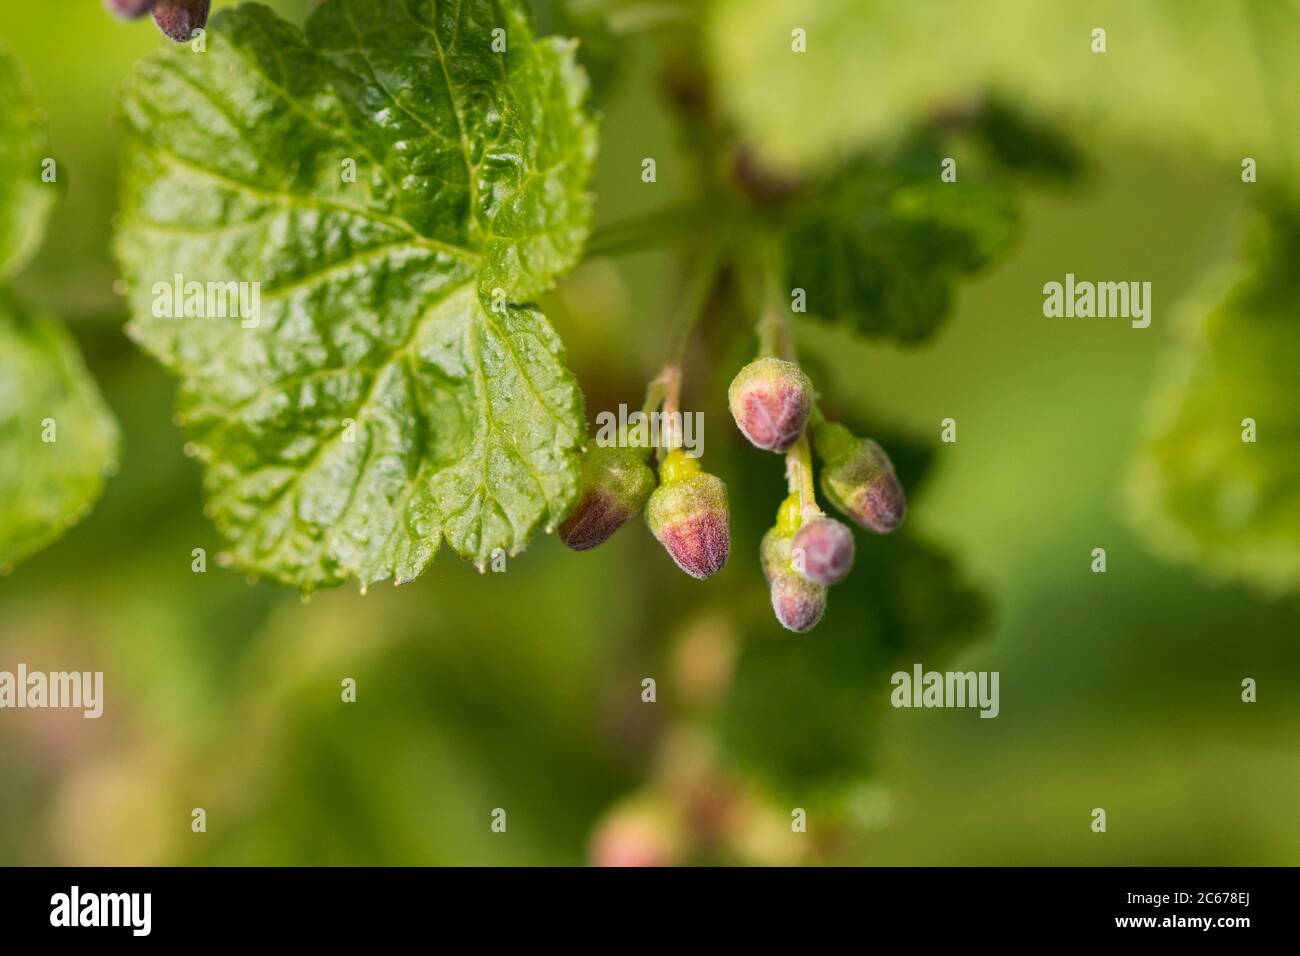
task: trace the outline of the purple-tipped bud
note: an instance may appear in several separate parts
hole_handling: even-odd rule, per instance
[[[874,440],[856,438],[841,425],[825,422],[817,426],[816,437],[818,452],[825,462],[821,471],[821,487],[826,497],[833,506],[864,528],[879,533],[887,533],[896,529],[903,521],[906,509],[905,496],[888,455]]]
[[[153,11],[154,22],[165,35],[176,42],[189,42],[195,31],[203,28],[207,21],[210,8],[210,0],[159,0]]]
[[[829,517],[815,517],[804,522],[795,535],[792,544],[792,560],[796,569],[811,582],[822,585],[833,585],[844,579],[852,568],[855,551],[855,545],[852,533],[846,525]]]
[[[798,439],[804,428],[812,406],[813,390],[810,380],[796,364],[771,357],[763,357],[750,363],[740,370],[731,383],[728,394],[730,408],[737,425],[750,442],[760,449],[783,453]]]
[[[156,4],[158,0],[105,0],[105,6],[112,13],[122,18],[129,19],[139,18],[149,12]]]
[[[818,624],[827,608],[828,588],[805,578],[796,570],[792,562],[793,537],[773,529],[765,535],[761,547],[761,557],[764,573],[768,581],[773,611],[779,623],[787,629],[797,633],[807,632]]]
[[[559,537],[566,546],[577,551],[587,550],[603,543],[621,526],[641,511],[655,486],[654,474],[644,461],[641,453],[634,449],[593,446],[585,453],[582,464],[582,485],[579,499],[575,507],[558,529]]]
[[[769,585],[773,610],[779,623],[788,630],[798,633],[804,633],[815,627],[823,617],[828,602],[828,587],[810,581],[794,572],[775,577]]]
[[[706,578],[720,570],[726,563],[730,547],[728,501],[725,484],[715,476],[699,471],[682,477],[668,478],[651,495],[646,511],[647,522],[652,532],[681,569],[696,578]],[[681,454],[674,451],[668,458]]]
[[[670,807],[657,797],[644,797],[631,800],[614,807],[599,824],[593,836],[589,850],[590,863],[602,867],[664,867],[674,865],[680,861],[684,842],[680,823]]]

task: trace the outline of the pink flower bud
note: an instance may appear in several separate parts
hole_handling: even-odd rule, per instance
[[[776,576],[770,584],[771,601],[776,618],[786,629],[798,633],[804,633],[815,627],[821,620],[827,607],[828,593],[826,586],[809,581],[795,572]]]
[[[795,568],[811,582],[822,585],[833,585],[844,579],[852,568],[855,551],[855,545],[852,533],[846,525],[829,517],[815,517],[804,522],[795,535],[791,546]]]
[[[680,826],[671,810],[659,799],[642,797],[632,799],[615,806],[600,823],[591,841],[589,856],[592,865],[604,867],[664,867],[680,863],[682,852]]]
[[[194,31],[201,29],[206,25],[210,8],[210,0],[159,0],[153,11],[153,18],[155,23],[164,34],[176,42],[189,42],[192,38]]]
[[[582,465],[582,486],[579,499],[573,510],[558,529],[559,537],[566,546],[577,551],[587,550],[603,543],[626,522],[640,512],[655,486],[654,474],[644,461],[642,453],[634,449],[592,446],[584,455]]]
[[[648,526],[681,569],[696,578],[705,578],[719,571],[726,563],[730,548],[728,502],[725,484],[715,476],[698,470],[698,464],[683,466],[680,452],[672,452],[661,473],[665,480],[651,495],[646,511]],[[680,476],[669,474],[680,469],[687,473]]]
[[[896,477],[891,460],[880,445],[869,439],[857,438],[837,423],[824,422],[817,426],[816,439],[818,451],[824,462],[821,472],[821,487],[828,501],[837,509],[868,530],[884,534],[895,530],[903,521],[906,509],[904,492]]]
[[[112,13],[122,18],[129,19],[138,18],[149,12],[155,5],[158,0],[105,0],[105,6]]]
[[[793,363],[765,356],[750,363],[740,370],[731,383],[728,394],[730,408],[737,425],[750,442],[760,449],[783,453],[798,439],[804,428],[812,406],[813,389],[810,381],[798,366]]]

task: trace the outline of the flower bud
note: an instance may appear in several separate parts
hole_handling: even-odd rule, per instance
[[[770,584],[771,601],[776,618],[786,629],[798,633],[804,633],[815,627],[821,620],[827,607],[828,587],[810,581],[795,572],[776,576]]]
[[[793,537],[773,528],[765,535],[761,547],[761,555],[764,572],[768,580],[773,611],[779,623],[787,629],[797,633],[809,632],[821,619],[827,606],[828,590],[826,586],[810,581],[797,572],[791,562]]]
[[[813,390],[810,380],[796,364],[771,357],[762,357],[746,365],[731,382],[728,393],[730,408],[737,425],[750,442],[760,449],[783,453],[800,437],[811,410]]]
[[[866,529],[880,533],[887,533],[896,529],[903,520],[906,508],[904,492],[896,477],[892,463],[884,450],[873,440],[855,437],[844,427],[834,423],[824,422],[818,425],[815,436],[819,455],[824,463],[821,472],[821,485],[824,495],[831,504]]]
[[[155,5],[158,0],[105,0],[105,6],[112,13],[122,18],[129,19],[138,18],[149,12]]]
[[[566,546],[576,551],[586,550],[600,545],[625,523],[641,511],[655,484],[654,474],[644,461],[641,452],[635,449],[592,446],[583,456],[580,498],[574,508],[558,529],[559,537]]]
[[[591,841],[589,856],[592,865],[604,867],[660,867],[676,865],[681,860],[684,840],[681,825],[672,811],[662,800],[651,796],[627,799],[609,811],[598,825]]]
[[[661,484],[650,497],[646,512],[647,522],[652,532],[681,569],[696,578],[705,578],[719,571],[726,564],[730,546],[728,504],[726,487],[722,480],[701,470],[697,460],[686,456],[679,448],[669,453],[661,467]]]
[[[795,569],[810,581],[822,585],[833,585],[844,579],[852,568],[855,551],[855,545],[852,533],[846,525],[834,519],[822,516],[805,521],[794,536],[792,547]]]
[[[210,8],[210,0],[159,0],[153,10],[153,18],[155,23],[164,34],[176,42],[186,42],[191,41],[194,31],[204,28],[207,21]]]

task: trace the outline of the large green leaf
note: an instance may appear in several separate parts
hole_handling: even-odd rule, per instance
[[[1275,210],[1257,220],[1249,232],[1243,262],[1235,268],[1225,295],[1221,279],[1212,291],[1184,305],[1181,341],[1152,407],[1149,433],[1136,462],[1130,488],[1135,515],[1155,546],[1169,556],[1194,562],[1219,577],[1243,579],[1273,592],[1300,588],[1300,272],[1300,213]],[[1255,420],[1255,442],[1243,441],[1243,419]]]
[[[1300,3],[1295,0],[1088,0],[995,0],[714,0],[707,28],[707,43],[720,102],[747,138],[774,163],[802,169],[847,156],[870,144],[892,139],[910,124],[992,88],[1095,134],[1110,132],[1166,147],[1191,148],[1231,169],[1246,155],[1260,160],[1261,176],[1281,181],[1300,169]],[[1093,53],[1092,30],[1106,29],[1107,53]],[[806,30],[806,53],[792,51],[792,30]]]
[[[410,580],[424,569],[444,537],[457,553],[482,564],[497,550],[523,549],[538,525],[553,526],[567,513],[577,492],[576,450],[585,434],[581,396],[547,320],[527,303],[576,262],[587,233],[596,131],[584,108],[588,87],[567,40],[534,40],[526,16],[512,0],[329,0],[313,12],[304,34],[260,5],[246,5],[213,18],[203,54],[178,45],[143,63],[125,87],[125,113],[131,144],[117,251],[129,284],[136,339],[182,379],[179,412],[205,470],[210,514],[232,541],[237,566],[307,590],[357,577],[363,583]],[[260,282],[260,319],[157,317],[156,294],[178,274],[187,282]],[[355,183],[341,174],[355,162]]]
[[[58,538],[88,511],[101,492],[105,476],[116,467],[118,430],[96,387],[83,366],[77,348],[61,325],[53,320],[25,317],[9,302],[0,300],[0,569],[5,569]]]
[[[0,283],[6,282],[23,267],[40,244],[49,212],[57,198],[57,186],[42,181],[42,162],[51,155],[45,124],[35,105],[25,73],[7,49],[0,44]]]

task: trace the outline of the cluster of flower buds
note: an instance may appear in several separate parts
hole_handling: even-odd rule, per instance
[[[703,471],[697,459],[689,457],[680,449],[671,450],[660,464],[658,488],[654,474],[645,461],[643,448],[592,447],[583,455],[581,491],[578,502],[558,530],[562,543],[574,550],[588,550],[601,544],[645,507],[649,529],[681,569],[695,578],[709,577],[726,565],[730,547],[728,499],[725,484],[717,477]]]
[[[824,514],[813,499],[812,465],[805,434],[814,404],[813,386],[795,363],[764,356],[745,366],[733,381],[728,392],[731,411],[741,432],[759,449],[786,453],[792,492],[780,507],[775,525],[766,533],[760,548],[760,561],[769,587],[774,614],[781,625],[794,632],[807,632],[820,621],[826,610],[829,587],[845,579],[852,567],[856,548],[850,527]],[[842,426],[818,419],[812,429],[822,463],[821,488],[828,502],[866,529],[879,533],[891,532],[901,524],[905,510],[904,496],[888,456],[875,441],[856,438]]]
[[[794,545],[799,512],[798,494],[794,494],[783,503],[776,525],[765,534],[760,547],[761,565],[769,587],[773,611],[780,625],[799,634],[811,630],[821,619],[827,606],[828,590],[826,585],[812,580],[800,571]]]
[[[195,32],[205,26],[209,13],[211,0],[105,0],[107,8],[117,16],[128,19],[138,18],[150,13],[159,29],[172,40],[183,43],[191,40]]]

